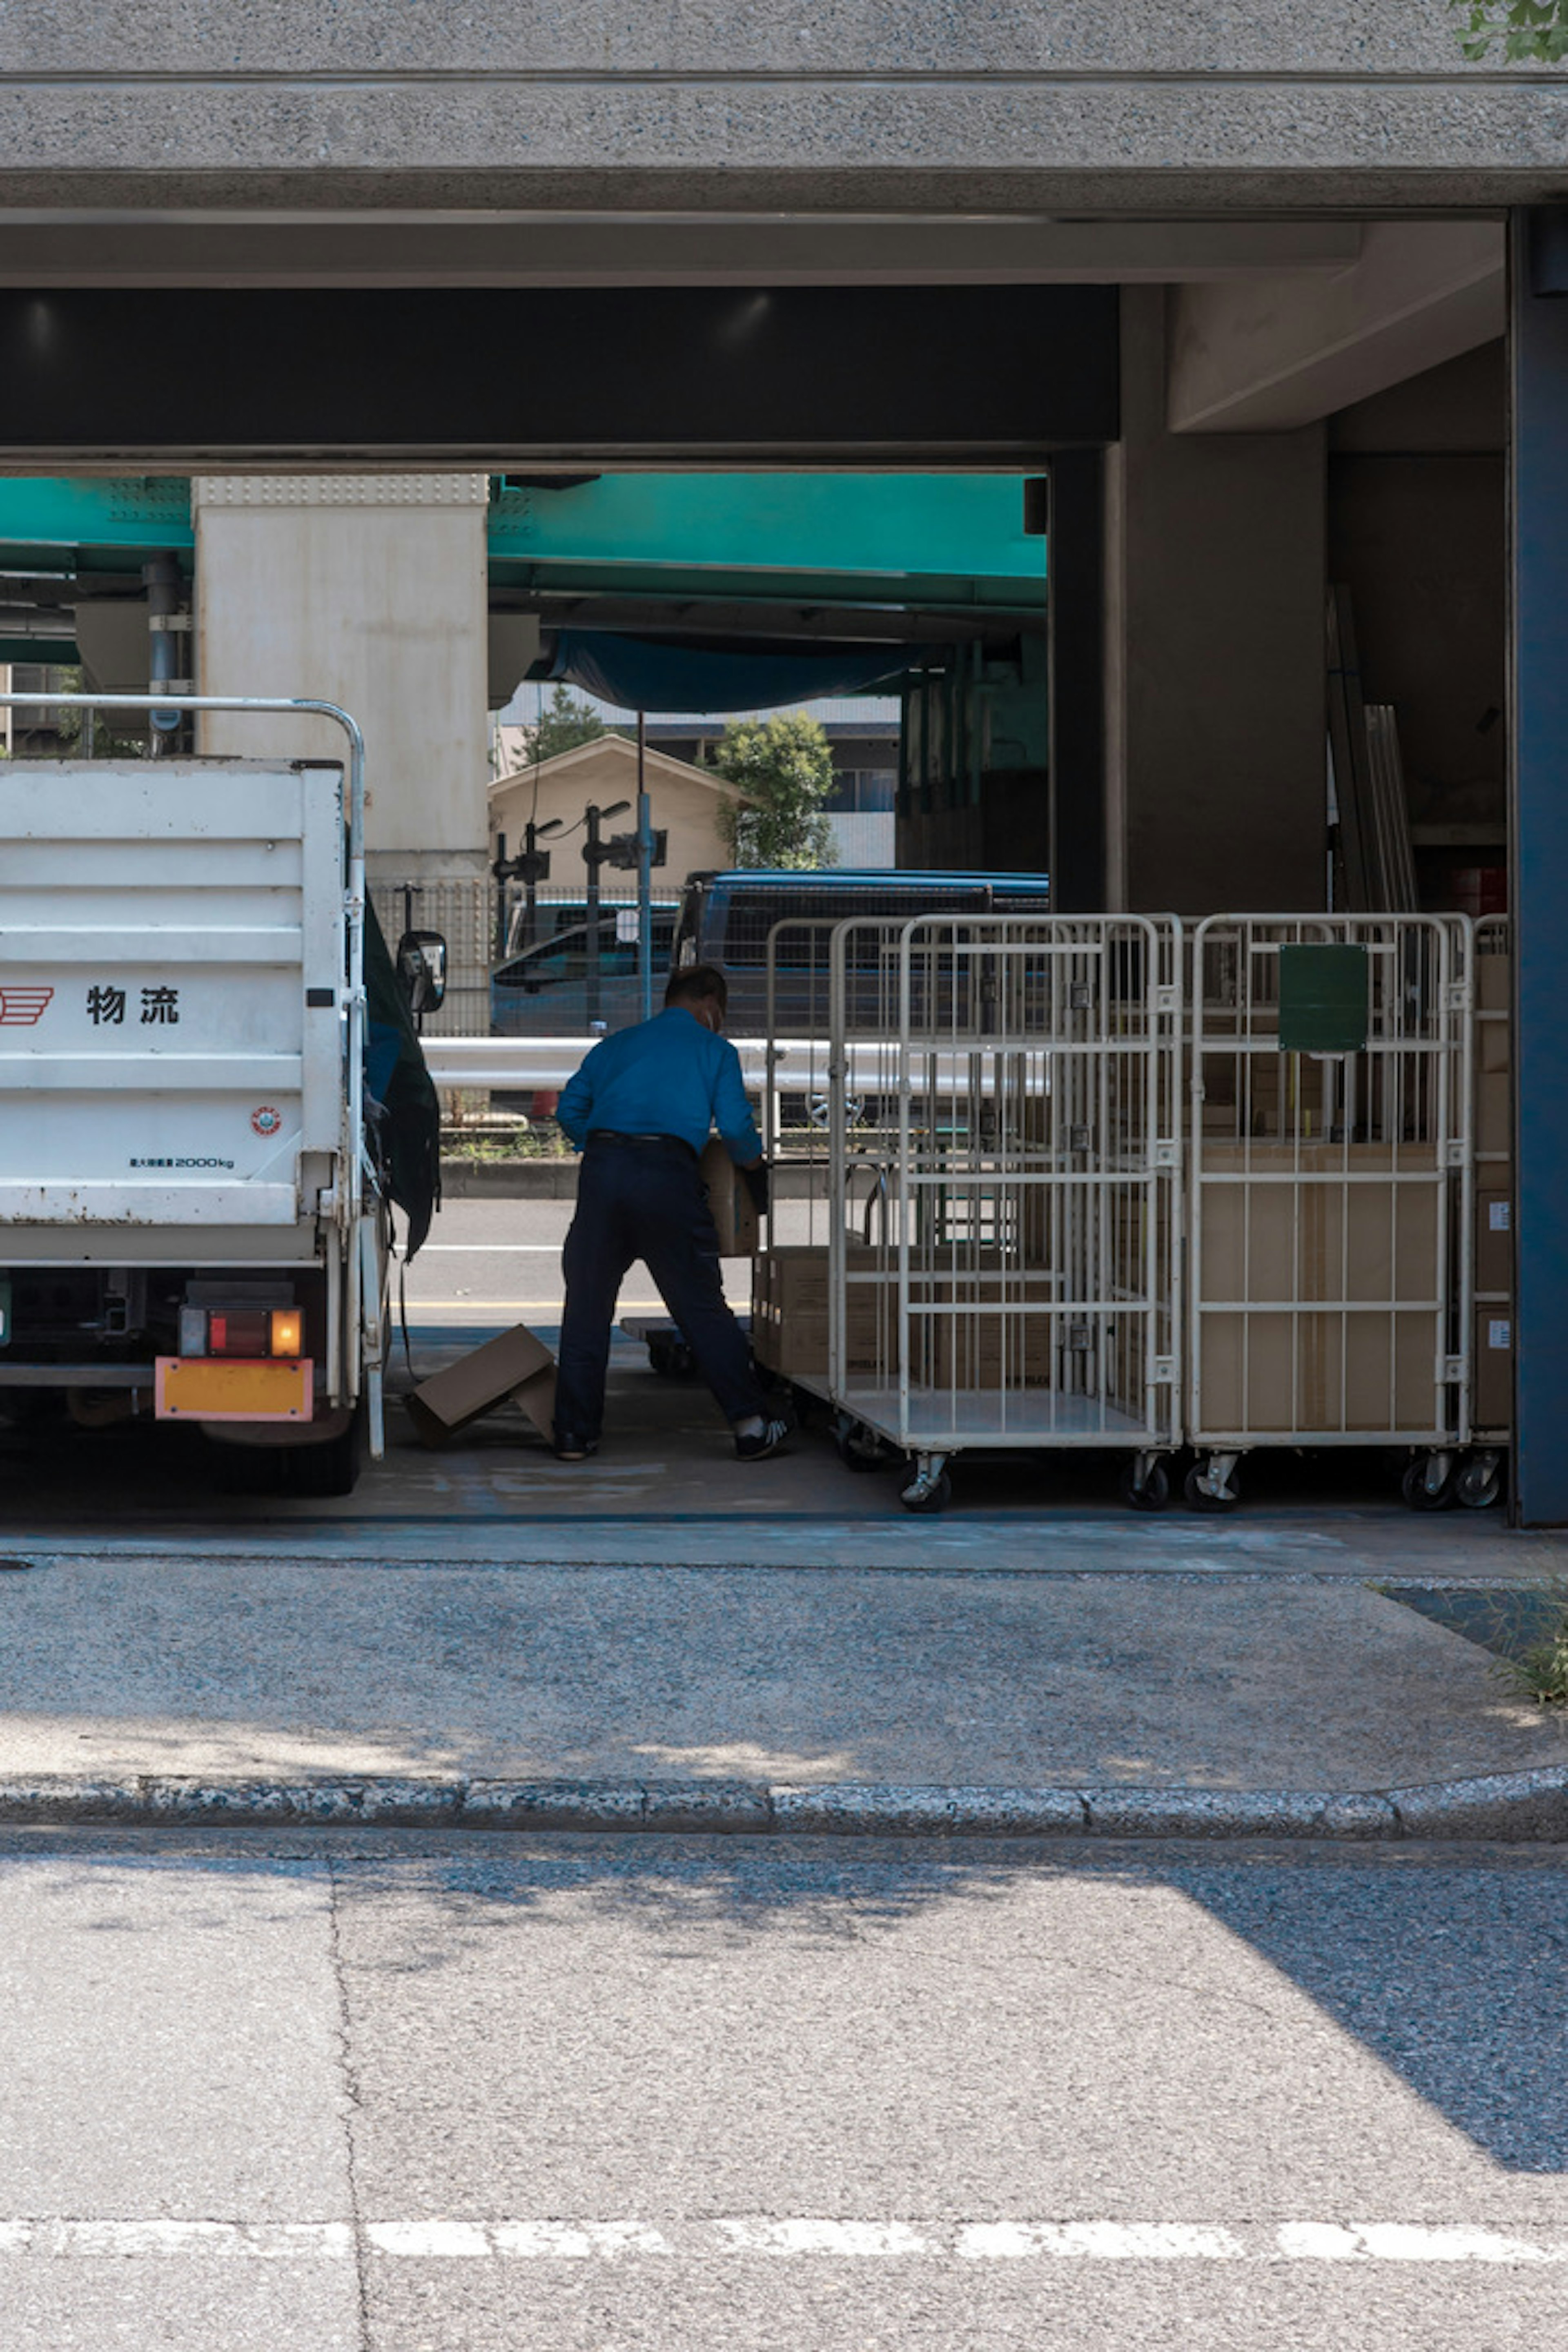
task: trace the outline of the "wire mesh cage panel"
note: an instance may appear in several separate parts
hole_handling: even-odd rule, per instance
[[[1513,1214],[1512,934],[1507,916],[1491,916],[1476,923],[1474,948],[1474,1250],[1475,1299],[1471,1414],[1473,1440],[1479,1444],[1506,1444],[1511,1433],[1514,1308]]]
[[[389,950],[395,952],[405,928],[438,931],[447,941],[447,983],[442,1007],[422,1018],[423,1033],[432,1035],[483,1035],[489,1031],[489,967],[494,891],[487,877],[449,876],[406,883],[374,882],[368,891]]]
[[[795,1253],[774,1252],[762,1284],[762,1318],[781,1370],[827,1397],[851,1423],[931,1466],[965,1447],[1108,1446],[1152,1456],[1178,1442],[1175,1356],[1180,1274],[1179,936],[1175,923],[1148,919],[939,915],[890,923],[862,918],[834,926],[827,945],[828,1052],[813,1046],[824,1129],[798,1155],[816,1171],[808,1227]],[[820,934],[793,942],[821,986]]]
[[[1472,1071],[1468,921],[1458,916],[1321,916],[1290,918],[1212,917],[1197,926],[1192,941],[1187,1436],[1227,1458],[1260,1444],[1451,1445],[1465,1440],[1468,1420]]]

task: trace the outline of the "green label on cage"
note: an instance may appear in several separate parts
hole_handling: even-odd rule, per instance
[[[1279,1045],[1284,1052],[1338,1053],[1360,1051],[1366,1046],[1369,1023],[1369,961],[1366,949],[1357,945],[1283,945],[1279,951]]]

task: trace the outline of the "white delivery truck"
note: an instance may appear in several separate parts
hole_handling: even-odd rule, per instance
[[[374,1104],[367,1149],[363,738],[349,714],[321,701],[153,696],[6,696],[0,702],[115,709],[310,712],[336,720],[346,739],[344,760],[100,757],[0,761],[0,1412],[35,1412],[50,1396],[89,1424],[136,1412],[273,1452],[287,1484],[304,1493],[348,1492],[363,1452],[380,1455],[389,1223]]]

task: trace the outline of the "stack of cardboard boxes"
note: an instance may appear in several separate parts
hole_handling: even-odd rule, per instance
[[[1047,1313],[1057,1286],[1046,1274],[1005,1273],[1000,1254],[986,1253],[973,1266],[955,1274],[911,1273],[907,1342],[910,1377],[917,1386],[950,1390],[1046,1385],[1052,1377],[1052,1330]],[[826,1376],[829,1352],[830,1292],[828,1251],[824,1247],[779,1247],[760,1254],[753,1265],[752,1345],[759,1364],[783,1376],[810,1380]],[[900,1370],[898,1266],[877,1249],[851,1244],[846,1255],[846,1374],[876,1385],[896,1383]],[[1004,1312],[1003,1301],[1026,1312]]]
[[[1400,1301],[1435,1301],[1440,1294],[1444,1180],[1435,1145],[1251,1143],[1207,1144],[1199,1196],[1199,1379],[1195,1426],[1206,1433],[1275,1434],[1428,1429],[1442,1418],[1437,1377],[1447,1345],[1439,1307],[1401,1306]]]
[[[752,1323],[752,1350],[759,1365],[783,1377],[825,1378],[828,1369],[830,1304],[829,1261],[826,1245],[778,1246],[759,1253],[753,1263]],[[885,1283],[876,1276],[880,1255],[874,1249],[850,1244],[847,1255],[846,1342],[849,1371],[875,1372],[879,1357],[879,1338],[890,1309]]]

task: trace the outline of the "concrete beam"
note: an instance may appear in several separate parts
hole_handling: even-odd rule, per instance
[[[681,214],[151,212],[0,210],[0,283],[16,287],[213,287],[776,285],[1228,281],[1238,276],[1342,273],[1360,254],[1362,231],[1349,221],[1059,221],[1048,217],[837,215],[795,217]]]
[[[1291,277],[1183,288],[1173,299],[1167,415],[1173,433],[1282,431],[1310,423],[1501,335],[1506,317],[1504,231],[1498,222],[1383,223],[1367,226],[1358,260],[1339,274],[1320,279]]]

